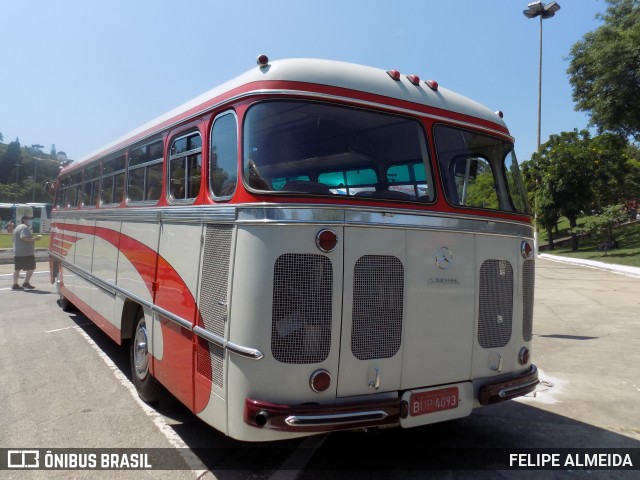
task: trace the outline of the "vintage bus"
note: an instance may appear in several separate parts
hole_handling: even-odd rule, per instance
[[[534,275],[533,230],[511,138],[501,114],[415,75],[334,61],[303,59],[272,61],[261,55],[255,68],[126,135],[96,153],[61,170],[58,180],[50,247],[51,276],[64,308],[75,306],[120,345],[129,345],[132,380],[143,401],[156,401],[160,383],[204,421],[237,440],[256,441],[286,439],[336,430],[394,426],[413,427],[469,415],[472,409],[533,392],[539,379],[531,357]]]

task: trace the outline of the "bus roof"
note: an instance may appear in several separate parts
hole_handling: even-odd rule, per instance
[[[495,124],[496,129],[508,133],[506,125],[499,115],[485,106],[438,85],[435,91],[422,80],[416,85],[403,73],[395,80],[387,70],[338,61],[315,59],[286,59],[270,62],[264,66],[258,66],[231,80],[214,88],[136,129],[65,168],[73,170],[80,164],[111,153],[152,136],[178,123],[197,116],[214,107],[221,102],[230,100],[240,95],[271,90],[266,82],[296,82],[341,88],[413,103],[477,118]],[[310,87],[309,92],[315,91]]]

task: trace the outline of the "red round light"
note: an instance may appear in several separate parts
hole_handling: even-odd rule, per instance
[[[319,393],[326,391],[330,387],[331,383],[331,377],[328,371],[323,369],[319,369],[312,373],[309,382],[311,389],[316,392]]]
[[[262,54],[258,56],[257,60],[257,64],[261,67],[267,66],[269,61],[268,55]]]
[[[527,259],[531,258],[533,252],[533,248],[530,243],[531,242],[525,241],[523,241],[520,248],[521,254],[524,259]]]
[[[426,80],[425,82],[426,84],[431,90],[436,91],[437,91],[439,86],[437,82],[434,80]]]
[[[338,241],[337,236],[332,230],[324,229],[319,232],[316,236],[316,245],[322,252],[327,253],[332,251],[336,246]]]
[[[420,79],[418,75],[407,75],[407,79],[413,84],[415,85],[419,85],[420,81]]]
[[[399,81],[401,76],[400,72],[397,70],[388,70],[387,73],[393,80]]]
[[[530,357],[530,352],[528,348],[526,347],[522,347],[519,353],[519,361],[521,365],[525,365],[529,363]]]

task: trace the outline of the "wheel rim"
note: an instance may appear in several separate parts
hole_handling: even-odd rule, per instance
[[[149,366],[148,357],[147,337],[146,326],[144,322],[140,322],[134,340],[133,353],[134,351],[134,368],[136,376],[141,380],[145,379],[147,375]]]

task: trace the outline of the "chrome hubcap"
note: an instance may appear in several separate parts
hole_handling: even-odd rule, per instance
[[[146,326],[144,322],[141,322],[136,332],[134,340],[134,361],[135,373],[139,380],[144,380],[148,373],[148,358],[147,337]]]

